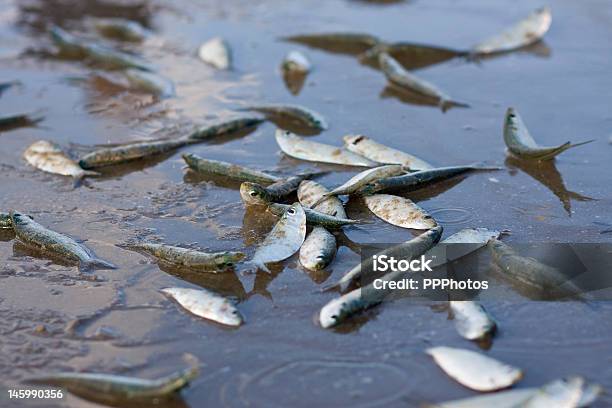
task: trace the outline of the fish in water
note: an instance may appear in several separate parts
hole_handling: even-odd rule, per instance
[[[29,127],[34,126],[45,118],[41,115],[37,114],[14,114],[16,115],[0,116],[0,130],[7,130],[22,127]]]
[[[490,230],[486,228],[465,228],[450,236],[441,241],[439,245],[445,245],[444,255],[442,257],[438,251],[438,247],[433,248],[424,255],[428,259],[432,259],[430,266],[432,269],[448,262],[454,261],[475,251],[485,246],[489,240],[499,238],[502,234],[502,232],[495,230]],[[504,231],[503,233],[508,233],[508,231]]]
[[[198,53],[199,58],[204,62],[219,70],[228,70],[232,69],[232,53],[229,45],[225,40],[220,37],[215,37],[203,43],[199,48]]]
[[[265,264],[285,260],[294,254],[299,250],[305,239],[306,233],[306,215],[302,206],[298,203],[294,203],[285,212],[281,218],[257,249],[253,257],[250,262],[260,269],[266,272],[271,273]]]
[[[149,63],[129,54],[124,53],[98,44],[81,39],[71,34],[56,26],[51,29],[51,37],[53,41],[62,52],[74,58],[83,58],[102,65],[110,69],[119,69],[134,68],[149,71],[154,71],[154,69]]]
[[[203,289],[195,289],[175,287],[161,289],[161,292],[175,300],[178,304],[191,313],[197,316],[229,326],[239,327],[244,321],[243,317],[233,303],[226,298],[210,291]]]
[[[137,244],[131,244],[124,246],[130,249],[146,252],[161,260],[169,263],[199,270],[218,271],[223,271],[232,269],[236,263],[244,258],[245,254],[241,252],[226,251],[213,253],[208,253],[196,250],[160,244],[148,243],[139,243]]]
[[[298,188],[297,194],[299,202],[303,205],[304,208],[312,208],[324,213],[341,218],[348,218],[342,203],[336,196],[330,196],[320,202],[315,207],[315,202],[320,201],[320,197],[330,191],[319,183],[311,180],[304,180]]]
[[[94,18],[88,21],[94,29],[101,35],[105,37],[117,40],[129,42],[142,42],[151,34],[148,30],[140,24],[134,21],[120,18]]]
[[[96,258],[89,249],[67,236],[48,229],[42,226],[26,215],[12,211],[10,212],[13,228],[18,239],[25,244],[33,245],[41,250],[58,256],[70,261],[77,263],[81,271],[86,271],[94,269],[116,269],[116,266],[106,261]]]
[[[217,175],[227,177],[234,180],[242,182],[251,182],[263,184],[272,184],[283,179],[257,170],[234,164],[221,161],[206,159],[200,157],[194,154],[183,154],[182,156],[190,169],[198,173],[208,175]]]
[[[309,73],[312,69],[312,65],[306,56],[302,53],[298,51],[290,51],[285,57],[282,62],[281,67],[282,71],[286,73],[299,73],[304,75]]]
[[[470,340],[480,340],[490,338],[497,329],[497,325],[495,321],[481,304],[473,301],[449,301],[450,306],[457,331],[463,338]]]
[[[554,158],[561,153],[571,148],[583,145],[592,142],[593,140],[586,141],[573,144],[569,141],[559,146],[547,147],[539,146],[532,137],[517,111],[513,108],[508,108],[504,121],[504,141],[510,153],[520,158],[532,159],[541,161],[550,160]]]
[[[522,48],[540,41],[550,28],[552,21],[551,9],[547,6],[534,11],[511,27],[499,34],[487,39],[471,48],[471,55],[486,55],[511,51]]]
[[[345,165],[350,166],[373,167],[376,163],[363,157],[342,148],[311,141],[307,140],[292,133],[281,129],[277,129],[275,134],[276,140],[283,153],[295,158],[308,161]]]
[[[372,139],[362,135],[348,135],[343,137],[345,148],[350,151],[360,155],[375,162],[383,164],[400,164],[412,171],[428,170],[434,168],[432,165],[410,154],[388,147],[377,142]]]
[[[49,386],[62,388],[77,396],[86,400],[106,405],[133,403],[156,403],[161,400],[169,399],[185,387],[199,375],[198,362],[194,356],[189,355],[193,361],[191,367],[167,376],[153,380],[108,374],[76,372],[72,373],[60,373],[28,378],[23,382],[28,384]]]
[[[241,111],[255,111],[267,115],[283,116],[289,118],[306,126],[307,127],[320,131],[327,130],[329,127],[325,118],[321,114],[303,106],[290,104],[263,104],[261,105],[256,105],[240,108]]]
[[[453,106],[462,107],[469,107],[469,105],[464,103],[458,102],[434,85],[412,74],[405,69],[392,57],[386,53],[380,53],[378,57],[379,65],[389,82],[395,85],[434,99],[439,101],[440,108],[444,111]]]
[[[312,177],[313,173],[306,173],[289,177],[275,182],[266,187],[250,182],[244,182],[241,186],[240,193],[245,204],[257,205],[261,205],[261,200],[265,200],[266,203],[276,202],[282,200],[296,191],[302,181]],[[255,190],[257,194],[254,193]]]
[[[430,355],[441,369],[452,378],[461,384],[469,388],[477,391],[486,392],[495,391],[509,387],[522,379],[524,373],[520,369],[494,359],[477,352],[464,349],[445,347],[434,347],[426,350],[426,353]]]
[[[309,270],[322,270],[330,264],[334,257],[337,249],[335,236],[322,226],[315,226],[307,236],[299,251],[299,259],[302,266]]]
[[[87,176],[97,176],[100,174],[92,171],[83,170],[76,162],[69,158],[59,146],[51,142],[45,140],[41,140],[30,145],[25,151],[23,155],[24,159],[32,166],[48,173],[70,176],[76,180],[80,180]]]
[[[189,138],[196,140],[205,140],[227,134],[236,132],[256,126],[264,122],[266,119],[258,116],[243,116],[211,124],[197,129],[190,134]]]
[[[175,88],[172,81],[158,74],[137,69],[127,69],[124,74],[131,88],[135,90],[145,92],[163,98],[169,98],[175,96]]]
[[[436,227],[437,223],[433,217],[423,209],[409,199],[402,197],[385,194],[376,194],[364,197],[365,203],[369,210],[382,220],[396,226],[412,229],[430,229]]]

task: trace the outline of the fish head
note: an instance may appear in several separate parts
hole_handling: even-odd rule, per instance
[[[431,215],[427,214],[426,214],[419,220],[418,224],[421,229],[424,229],[429,230],[436,227],[438,225],[436,221]]]
[[[227,301],[228,302],[221,307],[223,308],[222,313],[218,313],[218,319],[220,323],[230,326],[240,326],[244,322],[244,318],[235,306],[231,302]]]
[[[248,182],[243,182],[240,187],[240,191],[241,197],[244,203],[250,205],[268,205],[271,201],[269,195],[263,186],[256,183]]]
[[[324,328],[330,328],[335,326],[341,322],[344,317],[346,313],[344,312],[345,308],[344,299],[343,301],[342,297],[333,300],[326,304],[321,310],[319,314],[319,324]]]
[[[11,218],[12,222],[14,226],[24,226],[28,224],[33,220],[30,216],[14,211],[10,211],[9,214]]]
[[[245,254],[241,252],[225,252],[215,256],[215,264],[220,268],[224,270],[228,270],[234,268],[235,264],[244,258]]]

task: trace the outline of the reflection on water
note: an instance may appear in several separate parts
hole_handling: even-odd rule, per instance
[[[284,83],[292,95],[298,95],[302,89],[306,81],[308,74],[309,73],[305,73],[297,71],[287,71],[282,74]]]

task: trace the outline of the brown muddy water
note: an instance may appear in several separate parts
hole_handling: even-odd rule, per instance
[[[313,317],[335,294],[319,292],[322,284],[335,280],[359,260],[359,244],[405,241],[410,233],[375,220],[358,200],[347,203],[349,217],[368,217],[375,223],[346,229],[337,258],[327,271],[315,274],[302,270],[295,256],[267,273],[251,274],[241,268],[234,274],[206,275],[160,267],[142,255],[114,246],[127,240],[143,239],[215,250],[244,250],[250,254],[275,222],[271,216],[243,208],[236,184],[200,178],[185,171],[179,152],[151,161],[105,169],[104,175],[75,190],[70,180],[32,170],[20,155],[35,140],[50,139],[78,155],[94,145],[177,135],[194,125],[230,116],[235,108],[254,102],[286,102],[303,104],[324,114],[332,126],[311,139],[340,145],[343,134],[362,133],[440,166],[485,161],[505,166],[503,171],[476,174],[408,195],[440,220],[447,235],[469,226],[512,230],[507,242],[611,242],[612,166],[610,91],[612,87],[612,5],[607,0],[552,0],[553,25],[544,42],[528,49],[473,63],[456,58],[431,65],[427,61],[415,60],[419,74],[473,107],[441,110],[387,88],[383,75],[350,55],[356,50],[312,48],[279,40],[293,34],[340,31],[369,33],[391,41],[408,41],[463,49],[493,34],[540,5],[530,1],[442,0],[437,1],[277,0],[124,1],[0,0],[0,81],[18,80],[22,83],[0,95],[0,113],[42,112],[46,119],[36,127],[0,132],[0,210],[16,209],[33,215],[41,224],[83,240],[101,257],[120,267],[86,276],[19,245],[10,234],[0,235],[0,406],[88,407],[93,405],[68,395],[63,401],[11,402],[3,389],[16,388],[26,376],[63,371],[94,371],[154,378],[184,366],[180,356],[189,351],[202,361],[202,374],[173,406],[281,407],[298,406],[410,406],[474,395],[445,376],[422,351],[433,344],[478,349],[458,336],[446,313],[429,304],[387,303],[332,332],[315,326]],[[565,375],[580,374],[612,391],[612,305],[603,301],[591,308],[582,303],[528,302],[518,294],[511,300],[485,302],[501,328],[488,354],[519,367],[527,373],[518,387],[536,386]],[[52,58],[47,30],[53,23],[78,32],[87,16],[131,18],[150,28],[154,34],[144,44],[125,46],[155,63],[161,73],[175,81],[178,97],[160,101],[110,85],[85,63]],[[316,165],[285,158],[274,143],[274,125],[268,122],[253,131],[182,150],[288,175],[306,169],[335,170],[320,180],[331,188],[352,175],[353,169]],[[516,106],[538,142],[548,145],[593,138],[596,142],[563,154],[554,164],[529,167],[506,159],[501,130],[506,107]],[[190,316],[157,291],[166,286],[205,287],[236,299],[248,323],[234,331]],[[230,72],[215,71],[194,57],[200,42],[220,34],[233,46],[236,69]],[[296,96],[285,87],[278,68],[283,55],[294,48],[307,54],[315,67]],[[604,394],[596,406],[612,406],[612,398]]]

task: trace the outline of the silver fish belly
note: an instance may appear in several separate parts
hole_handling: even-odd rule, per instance
[[[426,162],[412,155],[383,145],[363,135],[348,135],[343,137],[346,149],[355,153],[363,156],[375,162],[386,164],[400,164],[408,168],[412,171],[417,171],[430,169],[434,167]]]
[[[167,295],[176,301],[180,306],[197,316],[229,326],[240,326],[244,321],[242,316],[233,303],[224,297],[210,291],[203,289],[192,289],[186,288],[173,287],[161,289],[161,292]]]

